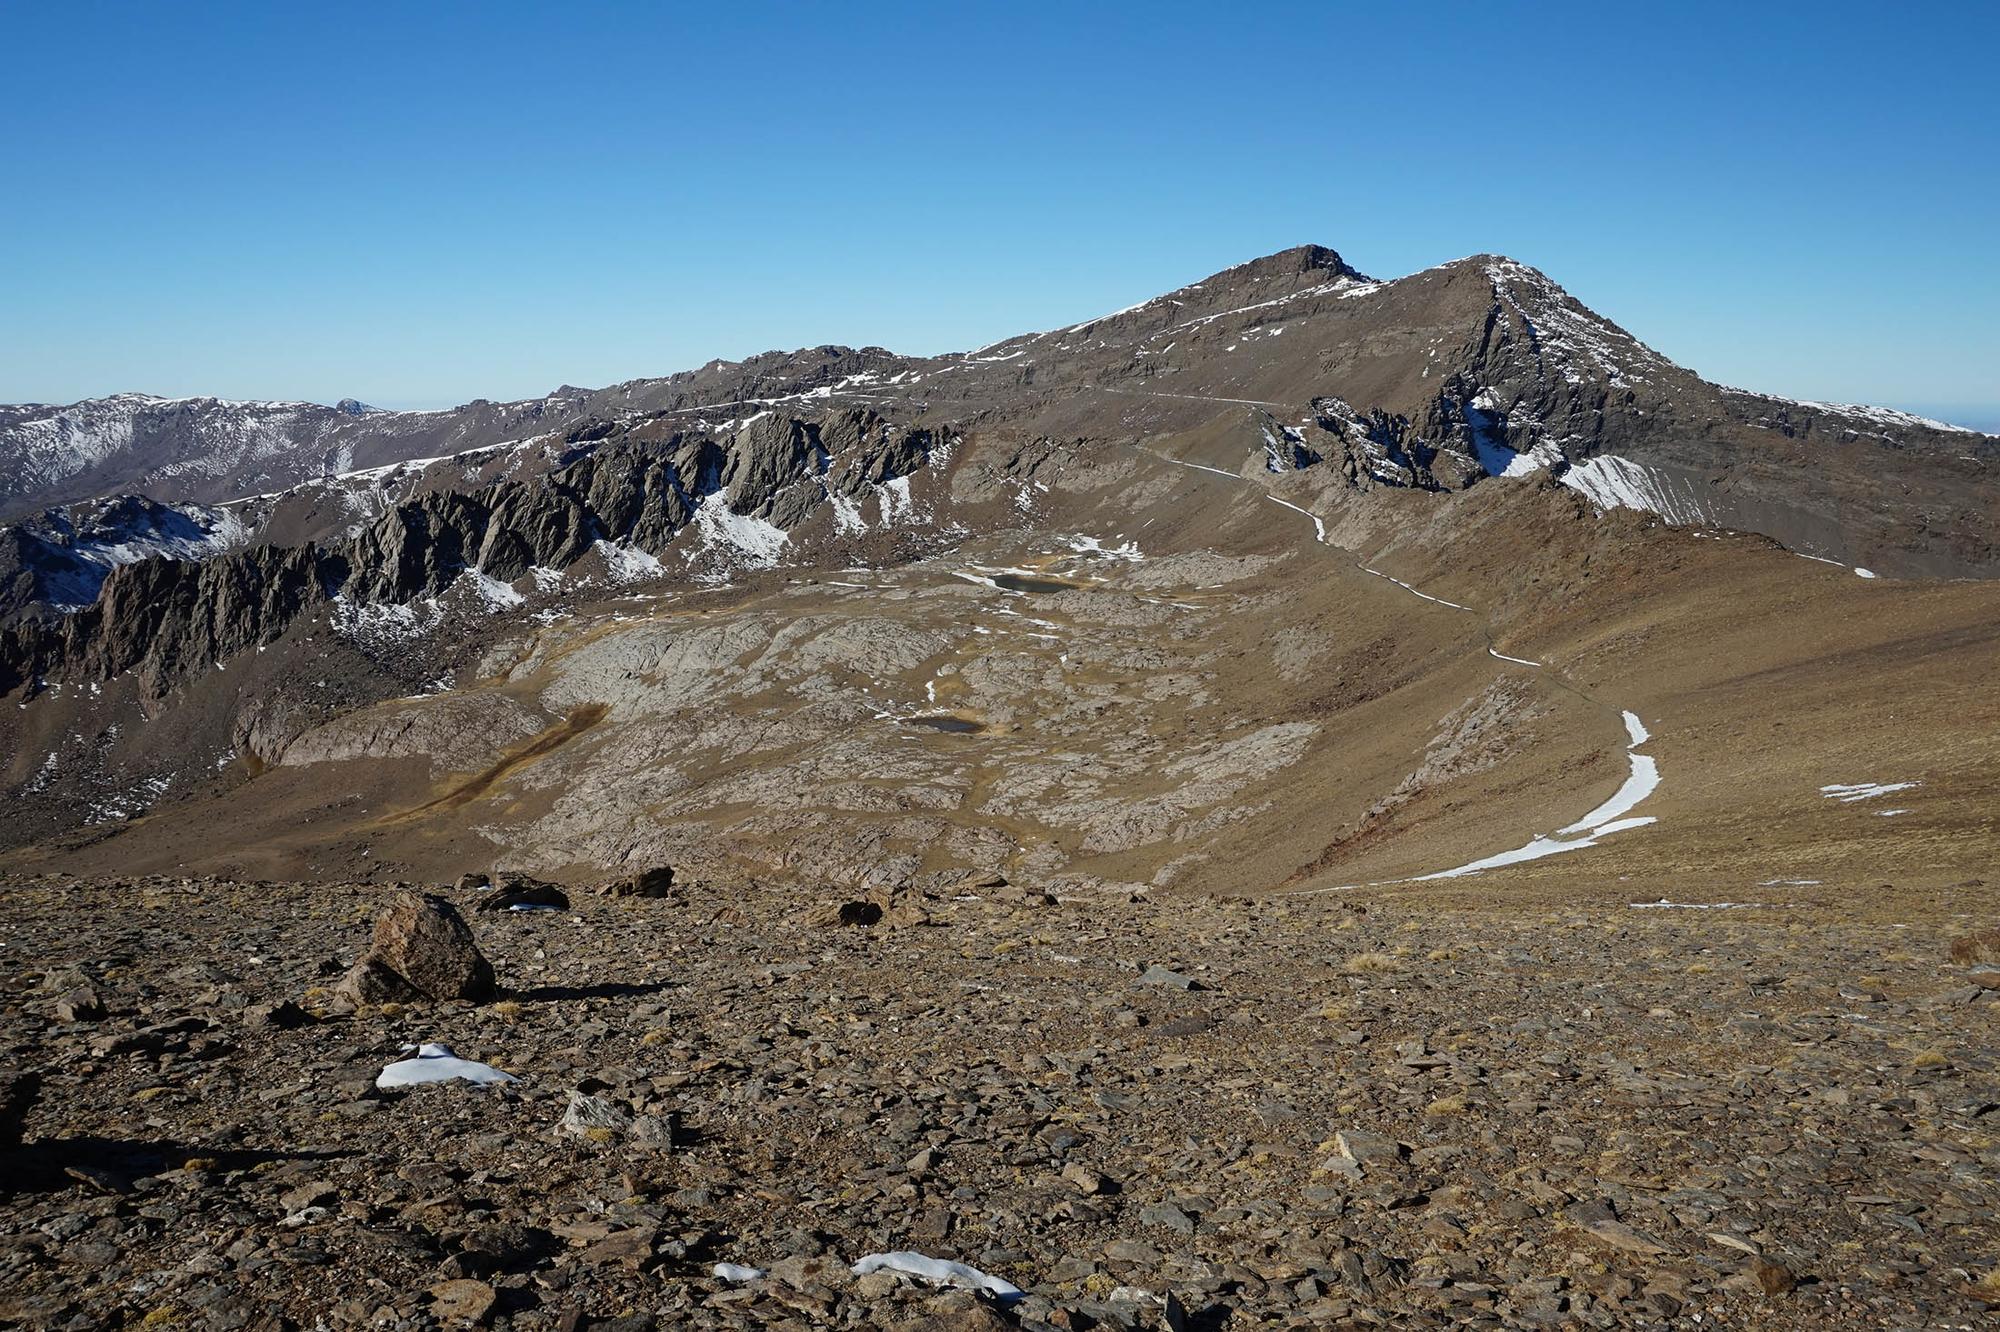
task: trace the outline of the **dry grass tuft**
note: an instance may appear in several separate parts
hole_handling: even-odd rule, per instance
[[[1916,1053],[1910,1060],[1912,1068],[1920,1070],[1934,1070],[1950,1067],[1950,1059],[1940,1051],[1927,1050]]]
[[[1350,956],[1345,963],[1345,971],[1354,974],[1385,973],[1397,970],[1397,960],[1389,954],[1377,952],[1365,952]]]

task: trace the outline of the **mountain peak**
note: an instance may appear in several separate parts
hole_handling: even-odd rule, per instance
[[[1345,262],[1337,251],[1317,244],[1305,244],[1275,253],[1258,262],[1275,267],[1288,267],[1297,272],[1326,270],[1336,275],[1360,276],[1358,272]]]
[[[1215,275],[1216,278],[1247,279],[1307,276],[1321,282],[1343,277],[1366,280],[1365,276],[1344,261],[1340,254],[1331,248],[1316,244],[1304,244],[1276,252],[1235,266]]]

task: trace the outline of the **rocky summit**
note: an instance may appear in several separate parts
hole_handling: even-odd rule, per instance
[[[0,1004],[0,1321],[24,1327],[369,1328],[1978,1328],[2000,1313],[2000,529],[2000,439],[1887,409],[1791,401],[1707,383],[1520,262],[1486,254],[1383,280],[1312,244],[1245,263],[1124,310],[941,357],[827,346],[442,413],[141,396],[0,409],[0,889],[8,916]]]

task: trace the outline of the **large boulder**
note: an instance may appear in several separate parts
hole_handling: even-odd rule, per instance
[[[371,948],[344,977],[339,990],[356,1003],[409,1002],[419,1000],[468,1000],[480,1003],[494,998],[497,990],[493,968],[478,946],[472,930],[454,906],[439,896],[409,892],[401,894],[375,922]]]
[[[604,895],[615,897],[664,898],[672,895],[675,885],[675,871],[669,866],[659,866],[610,882],[601,890]]]
[[[516,909],[546,909],[567,910],[571,905],[569,897],[560,886],[522,874],[503,873],[491,879],[477,897],[474,908],[476,912],[498,912]]]

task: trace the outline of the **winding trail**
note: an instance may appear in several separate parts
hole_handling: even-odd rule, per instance
[[[1538,835],[1523,846],[1449,869],[1370,884],[1299,890],[1286,896],[1344,891],[1350,888],[1458,877],[1594,845],[1600,837],[1657,822],[1653,816],[1627,817],[1628,813],[1656,789],[1660,781],[1656,759],[1636,752],[1650,737],[1636,714],[1607,705],[1548,669],[1545,677],[1551,684],[1606,714],[1620,716],[1631,740],[1626,749],[1632,772],[1615,796],[1581,819],[1551,835]],[[1476,608],[1439,597],[1362,562],[1328,539],[1323,519],[1302,506],[1266,492],[1266,500],[1303,515],[1313,523],[1316,543],[1342,554],[1359,571],[1395,584],[1416,598],[1455,611],[1479,616]],[[1081,383],[1060,386],[1073,392],[1103,392],[1134,396],[1293,410],[1296,404],[1123,388],[1110,385]],[[770,405],[795,399],[839,396],[876,398],[887,385],[869,385],[861,392],[842,384],[782,397],[683,407],[675,411],[702,411],[718,406]],[[1133,443],[1131,447],[1162,462],[1252,485],[1241,473],[1176,458]],[[1529,670],[1545,670],[1545,664],[1500,652],[1489,624],[1482,616],[1478,624],[1490,657]]]
[[[1656,758],[1636,752],[1652,738],[1641,719],[1630,710],[1614,709],[1563,678],[1552,668],[1545,677],[1550,683],[1605,713],[1619,715],[1626,731],[1630,774],[1615,794],[1580,819],[1551,834],[1535,836],[1523,845],[1444,870],[1369,883],[1296,890],[1278,896],[1317,895],[1354,889],[1461,877],[1593,846],[1605,836],[1658,822],[1655,816],[1631,816],[1631,812],[1658,788],[1660,777]],[[1387,580],[1427,602],[1478,616],[1474,608],[1426,593],[1410,584],[1360,562],[1328,538],[1324,520],[1303,506],[1267,493],[1264,498],[1311,520],[1316,543],[1342,554],[1359,571]],[[1130,447],[1166,463],[1226,477],[1246,485],[1253,484],[1239,473],[1174,458],[1136,444]],[[1532,670],[1545,670],[1545,664],[1499,652],[1489,623],[1481,617],[1479,627],[1490,657]]]

